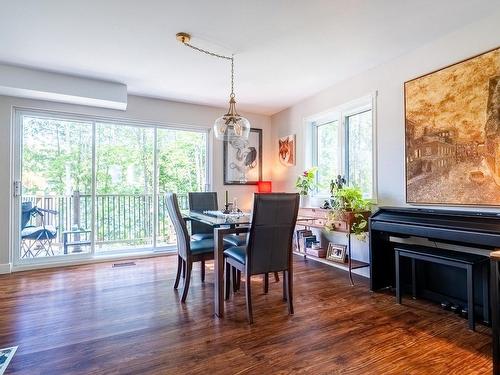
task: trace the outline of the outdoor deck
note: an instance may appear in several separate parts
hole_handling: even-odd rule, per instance
[[[137,194],[135,195],[96,195],[95,206],[95,244],[96,252],[113,251],[123,249],[152,248],[155,235],[157,247],[172,245],[176,243],[175,233],[167,213],[165,194],[158,194],[157,209],[158,214],[155,229],[153,194]],[[30,225],[52,227],[56,229],[56,236],[52,241],[52,253],[34,251],[36,257],[64,255],[74,253],[90,252],[90,244],[92,236],[92,195],[76,193],[70,196],[23,196],[23,202],[31,202],[33,206],[43,209],[55,211],[54,215],[49,212],[42,217],[32,217]],[[183,211],[188,209],[187,195],[179,195],[179,203]]]

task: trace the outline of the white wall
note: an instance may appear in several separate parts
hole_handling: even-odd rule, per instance
[[[137,120],[165,124],[190,125],[210,128],[214,120],[227,110],[227,108],[218,108],[133,96],[129,96],[127,110],[123,111],[58,103],[45,101],[24,99],[4,96],[0,96],[0,240],[0,273],[8,271],[8,265],[11,261],[10,255],[10,225],[19,225],[15,223],[10,223],[10,208],[12,193],[11,182],[11,136],[13,107],[19,107],[60,111],[81,114],[102,116],[119,119]],[[221,192],[228,189],[230,198],[237,196],[241,207],[249,209],[252,201],[252,195],[256,190],[256,186],[223,186],[222,154],[222,142],[213,139],[213,153],[212,157],[213,177],[213,190]],[[245,113],[243,115],[249,119],[252,127],[263,129],[263,179],[271,179],[272,160],[270,130],[270,117],[268,116]],[[223,194],[219,194],[220,204],[223,199]]]
[[[364,96],[378,90],[377,108],[378,200],[380,205],[405,205],[404,148],[404,106],[403,85],[406,81],[496,47],[500,46],[500,11],[478,22],[468,25],[459,30],[398,58],[340,83],[271,117],[274,153],[277,154],[277,138],[291,134],[297,134],[297,166],[290,168],[283,167],[276,159],[273,171],[273,181],[277,189],[293,192],[295,179],[304,169],[304,154],[305,140],[303,136],[304,118],[308,117]],[[334,63],[331,69],[335,69]]]
[[[431,43],[391,61],[335,85],[322,92],[295,105],[271,117],[273,154],[278,155],[278,138],[291,134],[296,134],[297,146],[297,164],[293,167],[283,167],[275,157],[273,172],[273,183],[276,190],[295,191],[294,184],[297,177],[306,167],[305,162],[306,158],[305,119],[370,94],[377,91],[377,175],[378,205],[406,206],[405,191],[404,136],[404,99],[403,82],[491,49],[500,46],[500,11],[481,21],[467,26]],[[352,246],[353,258],[365,261],[369,259],[368,243],[354,239]],[[322,242],[331,241],[338,243],[345,243],[345,235],[326,235],[322,234]],[[360,269],[358,273],[368,276],[368,269]]]

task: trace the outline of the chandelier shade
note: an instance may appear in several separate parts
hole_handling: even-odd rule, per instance
[[[223,116],[216,119],[213,126],[214,135],[217,139],[231,142],[237,139],[248,139],[250,132],[250,122],[246,118],[241,116],[236,112],[234,94],[231,94],[230,101],[229,100],[230,106],[228,112]]]

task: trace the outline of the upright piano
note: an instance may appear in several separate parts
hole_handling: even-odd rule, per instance
[[[427,239],[436,242],[436,251],[439,251],[439,243],[465,246],[461,251],[468,252],[467,248],[474,248],[475,252],[488,256],[493,249],[500,248],[500,213],[417,208],[382,207],[373,214],[369,221],[370,233],[370,256],[371,290],[376,291],[387,287],[394,286],[394,248],[390,238],[401,238],[418,237]]]
[[[440,251],[440,244],[460,245],[459,251],[472,252],[487,256],[495,249],[500,250],[500,213],[416,208],[381,207],[369,220],[370,236],[371,290],[375,291],[395,285],[394,278],[395,261],[393,241],[402,238],[409,240],[413,238],[423,238],[434,242],[436,252]],[[490,288],[492,315],[492,339],[493,375],[500,375],[500,293],[499,289],[500,269],[500,260],[491,262],[491,281]],[[454,286],[454,279],[448,275],[439,275],[441,279],[437,286],[446,288],[447,283]]]

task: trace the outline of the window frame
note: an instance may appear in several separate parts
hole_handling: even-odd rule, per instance
[[[10,184],[11,188],[17,182],[22,180],[22,119],[26,116],[66,121],[84,122],[89,124],[92,128],[92,187],[91,191],[92,199],[92,236],[90,252],[82,254],[58,255],[49,257],[31,258],[21,259],[20,254],[20,219],[21,195],[13,195],[10,204],[11,209],[10,240],[10,258],[12,262],[13,269],[23,269],[23,267],[36,267],[40,265],[61,264],[72,264],[82,260],[111,258],[117,256],[122,257],[171,252],[175,250],[176,245],[157,246],[157,198],[158,192],[157,146],[157,133],[159,129],[199,132],[205,134],[206,154],[206,179],[205,190],[210,191],[213,184],[213,146],[211,132],[211,127],[197,125],[157,122],[144,120],[77,113],[53,110],[13,106],[11,121],[11,163]],[[107,123],[119,126],[129,126],[153,129],[154,136],[153,141],[154,145],[153,166],[154,171],[153,188],[153,202],[154,208],[153,241],[150,247],[144,248],[142,252],[134,252],[119,250],[110,250],[105,253],[96,251],[95,231],[96,223],[95,205],[96,189],[96,127],[98,123]]]
[[[376,140],[377,116],[376,100],[377,96],[376,90],[374,93],[352,101],[316,115],[311,116],[305,119],[306,125],[306,130],[305,135],[310,141],[306,143],[306,167],[317,166],[318,160],[318,127],[334,121],[338,121],[338,142],[339,146],[337,152],[337,167],[342,175],[348,178],[349,166],[348,167],[349,155],[349,149],[348,145],[349,139],[348,118],[354,115],[360,114],[372,110],[372,190],[369,200],[376,205],[377,201],[377,144]],[[327,192],[316,189],[313,193],[313,197],[320,198],[327,198],[330,196]]]

